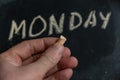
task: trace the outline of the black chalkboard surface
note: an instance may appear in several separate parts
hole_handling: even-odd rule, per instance
[[[120,80],[120,1],[118,0],[0,0],[0,51],[1,53],[5,51],[16,44],[21,42],[22,41],[26,40],[39,38],[51,36],[55,36],[57,37],[61,35],[61,34],[67,37],[68,41],[65,45],[71,49],[72,55],[77,57],[79,61],[79,65],[78,65],[77,69],[74,70],[74,74],[71,80]]]

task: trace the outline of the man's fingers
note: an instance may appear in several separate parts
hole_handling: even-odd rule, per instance
[[[70,80],[70,78],[71,78],[73,73],[72,69],[67,69],[57,72],[54,74],[45,79],[46,80]]]
[[[71,54],[71,52],[69,48],[65,47],[63,55],[63,57],[69,57]]]
[[[78,62],[76,58],[74,57],[64,57],[59,61],[58,65],[57,65],[48,72],[47,75],[48,76],[58,71],[69,68],[73,69],[74,68],[78,65]]]
[[[34,72],[34,75],[39,75],[43,77],[44,77],[45,74],[56,65],[57,65],[57,64],[60,60],[64,51],[64,46],[60,44],[56,44],[48,48],[38,60],[33,63],[28,65],[28,66],[25,67],[27,71],[31,71],[31,69],[33,74]]]
[[[46,77],[50,76],[50,75],[55,73],[55,72],[59,71],[57,64],[56,66],[51,69],[47,72]]]
[[[39,53],[37,54],[36,54],[23,61],[22,65],[30,64],[31,63],[35,61],[40,58],[40,56],[43,54]],[[69,57],[71,54],[70,49],[66,47],[65,46],[64,51],[62,57]]]
[[[40,58],[41,54],[37,54],[33,56],[32,56],[27,59],[23,61],[22,65],[25,66],[23,65],[27,65],[34,62]]]
[[[58,64],[58,68],[59,70],[67,68],[75,68],[78,64],[78,60],[74,57],[73,56],[71,57],[62,58]]]
[[[55,43],[58,39],[56,38],[41,38],[43,39],[38,39],[25,41],[13,47],[1,55],[5,55],[5,57],[10,56],[8,57],[12,57],[11,58],[16,56],[22,59],[23,60],[27,59],[28,58],[32,55],[37,53],[40,52],[44,51],[45,49]]]
[[[71,52],[69,48],[65,47],[63,53],[62,58],[64,58],[68,58],[66,57],[72,58],[70,57],[71,53]],[[63,69],[63,68],[58,69],[58,65],[56,65],[56,66],[52,68],[52,69],[47,72],[46,76],[48,76],[58,71],[58,70]],[[62,65],[65,65],[67,66],[65,68],[72,68],[72,66],[70,65],[66,65],[67,64],[71,62],[71,60],[67,62]],[[63,62],[63,59],[62,59],[60,61],[58,62],[62,62],[61,61],[62,60]],[[73,62],[73,61],[72,60],[72,62]],[[74,66],[74,63],[73,64]]]

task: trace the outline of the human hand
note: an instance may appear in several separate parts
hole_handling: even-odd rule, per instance
[[[71,77],[73,73],[72,69],[76,67],[78,63],[76,58],[75,57],[71,57],[70,49],[59,44],[55,44],[58,39],[59,38],[41,38],[43,39],[38,39],[25,41],[13,47],[5,52],[4,51],[1,55],[0,53],[0,80],[69,80]]]

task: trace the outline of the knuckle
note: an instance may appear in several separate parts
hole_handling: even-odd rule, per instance
[[[30,52],[34,53],[36,51],[34,47],[29,40],[27,41],[23,41],[22,43],[25,47],[26,45],[26,47]]]

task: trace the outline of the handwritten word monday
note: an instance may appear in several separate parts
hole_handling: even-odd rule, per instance
[[[47,24],[47,22],[44,17],[43,17],[40,15],[37,16],[33,18],[33,19],[30,24],[29,29],[27,29],[28,31],[28,36],[32,38],[32,37],[36,37],[42,35],[48,28],[48,35],[52,35],[54,31],[56,34],[60,34],[63,33],[64,29],[65,19],[65,13],[62,13],[59,19],[59,21],[57,21],[55,15],[53,14],[49,17],[49,21]],[[95,10],[91,11],[88,15],[88,16],[85,20],[85,22],[83,22],[83,16],[78,12],[71,12],[70,15],[68,27],[69,29],[67,30],[72,31],[79,28],[82,24],[84,28],[92,27],[96,27],[98,23],[97,22],[97,18],[100,18],[102,22],[101,27],[101,29],[106,29],[107,26],[109,22],[111,16],[111,12],[106,13],[106,15],[104,12],[104,14],[101,12],[100,12],[97,14]],[[12,40],[14,36],[14,34],[21,34],[21,38],[23,39],[26,38],[26,24],[27,26],[26,21],[24,18],[20,23],[19,26],[15,20],[12,20],[12,22],[9,36],[9,40]],[[40,28],[41,27],[39,31],[35,32],[32,30],[36,27],[35,24],[39,24],[40,24]],[[37,23],[38,21],[38,20],[43,24]],[[96,16],[96,14],[98,15],[99,15],[100,16]],[[76,24],[76,20],[77,18],[77,22]]]

